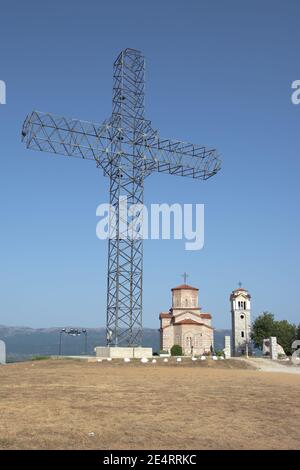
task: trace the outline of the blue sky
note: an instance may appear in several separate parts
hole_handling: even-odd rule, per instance
[[[99,203],[108,201],[108,181],[93,163],[26,150],[20,140],[20,130],[26,114],[33,109],[100,122],[111,115],[112,63],[120,50],[130,47],[142,50],[147,60],[146,115],[163,136],[216,147],[222,155],[222,172],[205,182],[154,174],[145,181],[145,203],[205,203],[205,247],[199,252],[184,251],[184,241],[146,241],[144,260],[144,326],[158,327],[158,313],[170,307],[170,288],[182,282],[181,272],[188,271],[191,285],[198,286],[202,310],[212,312],[214,327],[230,327],[229,296],[240,280],[252,295],[253,317],[265,310],[272,311],[278,319],[284,318],[299,323],[300,319],[297,297],[300,273],[299,234],[300,106],[291,104],[291,82],[300,78],[299,48],[300,40],[299,16],[300,4],[296,1],[246,1],[112,0],[108,2],[93,0],[52,2],[1,0],[0,77],[7,84],[7,104],[0,107],[1,210],[0,253],[0,325],[61,326],[73,324],[90,327],[105,325],[107,243],[96,238],[96,208]]]

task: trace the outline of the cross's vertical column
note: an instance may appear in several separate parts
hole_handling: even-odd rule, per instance
[[[132,238],[128,232],[129,224],[124,205],[143,204],[144,171],[142,162],[140,158],[138,140],[141,141],[145,126],[144,121],[144,58],[139,51],[127,49],[120,53],[114,64],[113,110],[112,119],[113,128],[116,135],[111,146],[112,161],[110,167],[110,203],[115,209],[115,217],[113,221],[116,237],[109,240],[108,255],[107,315],[107,335],[112,345],[141,345],[142,339],[142,277],[143,243],[141,238]]]

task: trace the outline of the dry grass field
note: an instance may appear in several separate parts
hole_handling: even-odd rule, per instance
[[[70,360],[49,360],[13,364],[0,367],[0,449],[253,449],[300,449],[300,409],[299,405],[300,385],[300,374],[269,373],[253,370],[240,361],[208,361],[204,364],[199,362],[147,364],[127,364],[115,362],[90,363]]]

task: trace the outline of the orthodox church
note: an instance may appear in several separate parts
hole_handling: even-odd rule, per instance
[[[172,306],[168,312],[161,312],[159,316],[160,322],[160,346],[161,350],[169,351],[174,344],[182,346],[183,355],[201,355],[212,350],[213,346],[214,331],[211,325],[212,319],[211,315],[202,311],[198,303],[198,293],[199,289],[191,286],[185,283],[171,289],[172,295]]]

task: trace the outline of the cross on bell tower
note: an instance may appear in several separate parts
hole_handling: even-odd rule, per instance
[[[187,284],[187,279],[189,276],[185,271],[182,275],[182,276],[184,280],[184,284]]]

